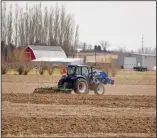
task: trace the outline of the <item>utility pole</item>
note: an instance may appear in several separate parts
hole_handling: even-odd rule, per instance
[[[142,33],[142,35],[142,55],[144,52],[143,44],[144,38]]]

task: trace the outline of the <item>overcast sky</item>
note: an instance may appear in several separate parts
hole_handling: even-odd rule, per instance
[[[72,13],[74,15],[76,24],[79,24],[80,40],[81,42],[85,42],[93,45],[97,44],[101,40],[109,41],[110,45],[111,43],[110,49],[120,47],[124,47],[129,50],[136,50],[141,47],[142,43],[142,33],[144,36],[144,47],[156,47],[156,1],[138,1],[140,2],[134,1],[120,1],[118,2],[114,1],[108,2],[110,1],[81,1],[83,2],[75,1],[64,2],[58,1],[59,2],[51,1],[42,1],[42,5],[47,6],[55,5],[57,3],[60,5],[64,4],[68,13]],[[14,2],[7,2],[8,4],[12,3],[13,4],[17,3],[21,7],[28,3],[29,7],[40,2],[36,1],[32,1],[26,2],[22,1]]]

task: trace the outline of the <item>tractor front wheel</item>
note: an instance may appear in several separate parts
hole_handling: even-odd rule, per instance
[[[88,84],[86,80],[81,78],[77,80],[76,81],[74,85],[74,89],[75,93],[82,94],[87,94],[89,92],[88,88]]]
[[[103,95],[105,92],[105,88],[103,84],[99,83],[95,86],[94,93],[98,95]]]

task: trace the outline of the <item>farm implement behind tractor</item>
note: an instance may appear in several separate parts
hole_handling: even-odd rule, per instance
[[[35,89],[35,92],[42,93],[46,92],[51,93],[60,93],[58,92],[65,93],[69,93],[73,90],[75,93],[80,94],[85,94],[89,93],[90,90],[94,90],[94,93],[98,95],[102,95],[105,93],[105,89],[104,85],[109,84],[114,85],[114,80],[110,79],[106,73],[102,71],[95,70],[95,68],[84,65],[68,65],[67,69],[67,73],[62,76],[61,78],[58,82],[58,86],[56,87],[43,88],[39,88]]]

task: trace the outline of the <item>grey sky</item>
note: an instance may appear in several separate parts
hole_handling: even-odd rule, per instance
[[[42,5],[47,6],[55,5],[57,2],[59,5],[64,4],[68,13],[74,14],[76,23],[79,24],[80,40],[81,42],[85,42],[92,45],[97,44],[101,40],[109,41],[111,45],[109,49],[120,47],[124,47],[129,50],[136,50],[141,47],[141,41],[142,33],[144,36],[144,47],[155,47],[156,45],[156,1],[138,1],[140,2],[134,1],[127,1],[125,2],[121,1],[117,2],[113,1],[109,2],[110,1],[81,1],[83,2],[75,1],[64,2],[58,1],[59,2],[51,1],[42,1]],[[26,2],[22,2],[18,1],[19,2],[7,2],[12,4],[17,3],[21,6],[24,6]],[[39,3],[38,1],[34,2],[31,1],[26,3],[30,6],[34,4]]]

